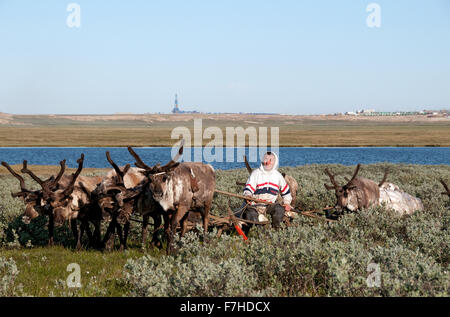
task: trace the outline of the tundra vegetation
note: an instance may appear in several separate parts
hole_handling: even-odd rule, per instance
[[[141,223],[131,222],[127,251],[102,252],[90,249],[74,252],[76,242],[68,224],[54,228],[54,247],[48,247],[47,215],[41,215],[26,223],[21,220],[26,206],[23,201],[12,197],[11,192],[20,192],[20,185],[16,178],[6,171],[0,175],[0,296],[258,296],[447,296],[450,285],[449,269],[450,255],[449,241],[450,197],[442,194],[444,188],[441,179],[448,184],[450,179],[449,165],[427,166],[382,163],[364,166],[357,175],[378,181],[383,180],[384,170],[389,169],[387,181],[396,184],[404,191],[422,200],[423,210],[403,216],[382,206],[373,206],[361,211],[344,213],[337,222],[327,223],[308,217],[299,217],[294,220],[294,225],[278,231],[263,227],[255,227],[250,231],[248,244],[233,232],[217,238],[215,230],[211,229],[205,238],[200,226],[186,234],[183,238],[175,237],[176,255],[169,255],[157,248],[141,249]],[[326,165],[315,165],[279,168],[298,182],[296,207],[305,211],[336,204],[335,192],[327,190],[323,184],[331,181],[324,172],[325,168],[338,173],[333,175],[338,184],[345,184],[354,173],[355,167],[332,164]],[[216,171],[216,188],[226,191],[239,193],[243,190],[236,182],[245,182],[248,176],[246,168],[228,171]],[[215,194],[210,213],[221,216],[226,215],[226,207],[238,208],[242,200]],[[65,282],[69,274],[66,269],[69,263],[78,263],[81,268],[81,289],[68,289]],[[374,273],[369,269],[372,263],[380,266],[380,286],[369,287],[367,281]],[[30,191],[39,189],[39,185],[26,175],[25,186]],[[89,170],[84,176],[105,175],[104,170]],[[39,168],[30,167],[41,179],[50,175],[39,175]],[[83,245],[87,245],[88,238],[84,237]],[[103,223],[102,233],[107,229]],[[160,229],[159,236],[165,233]]]
[[[177,115],[167,114],[113,115],[7,115],[2,125],[2,115],[0,112],[0,147],[41,146],[63,147],[68,145],[75,146],[104,147],[129,146],[172,146],[171,132],[177,127],[188,127],[193,137],[193,119],[203,119],[203,129],[210,127],[219,127],[224,135],[231,122],[233,127],[254,128],[276,126],[280,128],[279,133],[280,146],[344,146],[450,146],[450,121],[444,117],[436,118],[427,118],[427,116],[383,116],[379,117],[363,116],[308,116],[232,114],[183,114]],[[205,138],[202,141],[205,146],[211,139]],[[269,136],[267,142],[272,144]]]

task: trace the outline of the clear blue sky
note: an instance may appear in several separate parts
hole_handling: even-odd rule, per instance
[[[0,111],[11,113],[64,113],[169,112],[173,105],[174,94],[178,92],[181,109],[208,112],[273,112],[295,114],[312,114],[351,111],[363,107],[387,111],[432,108],[450,108],[450,0],[402,0],[388,1],[334,0],[324,1],[276,0],[191,0],[107,1],[93,0],[63,1],[40,1],[0,0]],[[68,28],[66,6],[73,1],[81,6],[81,28]],[[366,6],[373,1],[381,6],[381,28],[368,28]]]

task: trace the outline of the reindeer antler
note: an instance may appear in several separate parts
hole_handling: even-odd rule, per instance
[[[443,185],[446,191],[447,192],[443,192],[440,194],[445,195],[449,195],[450,197],[450,190],[446,183],[445,183],[443,179],[440,179],[441,184]]]
[[[386,167],[382,181],[378,184],[378,187],[380,187],[386,182],[388,174],[389,174],[389,171]]]
[[[136,160],[135,165],[140,168],[147,170],[152,170],[152,167],[149,166],[145,164],[136,152],[129,146],[127,148],[129,152],[135,159]]]
[[[336,189],[338,189],[340,187],[337,183],[334,177],[335,175],[332,174],[328,169],[329,168],[325,168],[325,173],[329,176],[330,180],[333,185],[333,187],[330,186],[326,184],[323,185],[325,186],[327,190]]]
[[[25,182],[23,178],[12,169],[9,164],[3,161],[1,163],[13,176],[19,180],[20,184],[21,190],[25,192],[26,191],[28,191],[25,186]]]
[[[356,177],[359,171],[361,164],[357,164],[356,168],[351,179],[350,179],[346,185],[346,186],[350,185],[350,184]]]
[[[251,174],[253,170],[252,169],[247,159],[246,155],[244,155],[244,162],[247,170],[249,174]]]
[[[53,180],[51,185],[49,186],[53,187],[57,186],[57,185],[59,181],[63,175],[65,171],[66,165],[65,166],[66,161],[65,159],[61,161],[60,162],[60,170],[58,174],[54,180]],[[50,178],[49,179],[50,181]]]
[[[135,164],[137,167],[142,168],[146,170],[145,174],[152,174],[160,172],[166,172],[175,167],[178,166],[179,162],[176,162],[179,160],[183,153],[184,143],[184,139],[182,139],[180,143],[180,147],[176,156],[170,161],[165,165],[161,167],[159,163],[158,163],[152,167],[149,166],[145,164],[136,152],[130,147],[128,147],[128,150],[130,154],[134,157],[136,161]]]
[[[84,193],[88,196],[89,200],[91,200],[92,196],[91,192],[88,190],[87,189],[84,184],[84,183],[80,181],[79,184],[80,187]]]
[[[30,177],[38,183],[44,189],[45,186],[46,188],[44,181],[43,181],[30,170],[28,169],[27,164],[27,160],[24,160],[23,163],[23,167],[20,172],[30,175]]]
[[[116,172],[118,181],[117,183],[119,184],[123,184],[124,182],[124,177],[125,175],[128,171],[130,167],[130,164],[127,164],[122,171],[120,169],[112,159],[111,159],[109,151],[108,152],[107,150],[106,155],[108,161],[112,166]]]
[[[64,191],[64,195],[67,196],[71,194],[74,189],[74,187],[76,180],[80,174],[83,167],[84,158],[84,154],[82,153],[80,157],[77,161],[77,162],[79,165],[75,173],[73,175],[72,173],[72,178],[68,186]]]
[[[166,172],[175,167],[180,163],[178,162],[177,162],[181,157],[183,153],[184,143],[185,142],[183,138],[180,143],[180,147],[176,156],[170,161],[165,165],[159,168],[159,171],[164,171]]]
[[[20,184],[21,191],[16,193],[12,193],[11,191],[12,198],[13,197],[25,196],[32,193],[32,191],[28,190],[25,186],[25,182],[23,178],[12,169],[9,164],[3,161],[1,163],[13,176],[19,180]]]

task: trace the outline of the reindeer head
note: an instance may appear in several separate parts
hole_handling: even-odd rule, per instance
[[[31,171],[28,168],[26,159],[23,163],[23,167],[21,171],[23,173],[29,174],[37,183],[41,185],[42,193],[43,208],[46,213],[51,213],[54,215],[55,225],[61,225],[66,220],[70,219],[72,216],[72,203],[73,197],[71,196],[75,186],[75,183],[83,167],[84,154],[81,154],[81,157],[76,161],[79,165],[77,171],[72,176],[67,186],[63,187],[59,182],[63,175],[65,170],[65,160],[60,162],[61,167],[57,176],[52,176],[46,180],[42,180]]]
[[[325,184],[324,185],[327,190],[335,190],[335,193],[337,200],[335,208],[339,211],[346,209],[353,211],[358,209],[358,204],[356,196],[353,192],[358,187],[353,183],[357,175],[360,168],[360,164],[358,164],[355,170],[351,179],[345,185],[341,186],[336,182],[335,177],[326,167],[325,173],[329,176],[332,186]]]
[[[77,160],[78,166],[76,172],[71,175],[71,179],[69,183],[66,187],[61,187],[55,190],[54,188],[49,188],[48,195],[49,199],[47,200],[51,203],[52,208],[65,207],[73,200],[72,194],[75,188],[75,184],[77,179],[80,174],[83,167],[84,158],[84,154],[81,154],[81,157]],[[62,177],[62,172],[61,175]]]
[[[156,201],[160,201],[163,197],[164,193],[166,192],[170,185],[170,177],[169,173],[165,172],[161,172],[149,176],[150,181],[149,184],[150,191],[152,192],[153,196],[153,197]]]
[[[22,199],[26,205],[25,211],[23,217],[23,219],[26,223],[42,214],[48,214],[49,210],[45,203],[44,199],[44,194],[42,190],[38,190],[32,191],[26,188],[24,179],[11,168],[7,162],[0,163],[16,178],[19,180],[21,191],[15,193],[11,193],[12,197],[18,197]],[[53,176],[45,181],[41,181],[47,187],[53,188],[60,178],[59,174],[56,180]],[[27,161],[24,161],[22,170],[27,169]],[[61,161],[61,168],[63,168],[65,161]],[[34,178],[36,176],[33,174]]]
[[[170,178],[171,172],[181,163],[177,162],[183,153],[184,139],[180,142],[180,147],[176,156],[170,161],[165,165],[161,167],[159,163],[151,167],[145,164],[142,160],[132,148],[128,146],[128,150],[135,159],[135,164],[136,166],[145,170],[142,173],[147,176],[150,189],[152,193],[155,200],[161,200],[163,195],[168,189],[168,185]]]
[[[111,158],[109,152],[106,152],[106,156],[108,161],[114,169],[116,173],[112,178],[100,183],[94,191],[89,192],[81,182],[80,186],[84,192],[88,195],[89,200],[97,203],[102,212],[103,219],[110,221],[115,217],[121,223],[125,223],[128,219],[132,212],[134,203],[133,199],[140,194],[140,187],[136,188],[126,188],[124,180],[125,176],[130,168],[130,164],[128,164],[121,170]]]
[[[24,223],[28,224],[32,219],[34,219],[39,216],[40,213],[30,204],[27,204],[23,215],[22,218],[24,222]]]

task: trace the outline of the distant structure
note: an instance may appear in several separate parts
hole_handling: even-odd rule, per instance
[[[177,94],[175,94],[175,98],[174,107],[171,112],[174,114],[192,114],[201,113],[197,111],[196,110],[192,111],[184,111],[180,109],[178,102],[178,98]]]
[[[351,111],[345,112],[344,115],[349,116],[400,116],[423,115],[427,115],[425,116],[430,117],[439,116],[448,117],[448,111],[446,110],[435,111],[435,110],[412,111],[403,111],[385,112],[375,111],[375,109],[362,109],[355,112]]]
[[[359,109],[356,113],[358,114],[367,115],[371,115],[376,112],[375,111],[374,109],[362,109],[360,111]]]
[[[178,98],[176,93],[175,96],[175,100],[174,107],[172,111],[172,113],[179,113],[182,111],[180,111],[178,103]]]

